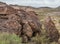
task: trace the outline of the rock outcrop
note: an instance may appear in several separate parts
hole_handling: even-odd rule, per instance
[[[55,26],[55,25],[50,16],[48,16],[45,21],[45,28],[47,35],[47,39],[48,37],[50,42],[56,41],[54,42],[58,42],[59,37],[59,33],[56,27]]]
[[[2,5],[1,3],[0,6],[0,32],[4,32],[15,33],[17,35],[21,36],[24,43],[25,42],[26,42],[32,39],[30,38],[36,36],[36,34],[40,34],[41,32],[41,26],[43,25],[41,25],[36,13],[34,12],[27,12],[21,9],[16,9],[6,4],[3,6]]]

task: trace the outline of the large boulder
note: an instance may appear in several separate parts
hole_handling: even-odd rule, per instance
[[[21,9],[17,9],[10,7],[12,6],[7,5],[5,6],[0,6],[1,7],[0,10],[0,32],[4,32],[15,33],[15,34],[21,36],[23,39],[22,38],[23,42],[26,42],[31,40],[31,37],[33,37],[37,35],[38,33],[38,36],[41,32],[41,26],[43,25],[41,25],[36,13],[33,11],[27,12]]]

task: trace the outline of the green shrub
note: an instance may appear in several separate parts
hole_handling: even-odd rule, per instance
[[[20,39],[17,35],[13,34],[5,33],[0,33],[0,44],[21,44],[21,37]]]

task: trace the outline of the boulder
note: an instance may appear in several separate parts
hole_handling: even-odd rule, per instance
[[[21,9],[15,9],[8,5],[4,6],[0,6],[1,7],[0,10],[0,32],[4,32],[15,33],[17,35],[21,36],[23,41],[24,42],[30,41],[32,37],[36,36],[37,34],[40,35],[42,27],[41,29],[41,25],[42,26],[38,18],[36,13],[34,11],[32,12],[27,12]],[[26,40],[27,41],[25,41],[25,40]]]
[[[48,37],[50,42],[56,41],[57,43],[59,38],[59,33],[55,25],[50,16],[48,16],[45,21],[45,26],[44,24],[47,35],[47,39]]]

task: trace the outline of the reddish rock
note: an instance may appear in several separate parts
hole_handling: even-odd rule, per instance
[[[0,2],[0,14],[16,14],[17,11],[15,9],[4,3]]]
[[[1,7],[0,10],[0,32],[5,32],[14,33],[22,37],[23,39],[22,38],[23,42],[24,42],[30,41],[32,37],[36,36],[36,35],[41,33],[41,25],[36,13],[34,12],[27,12],[21,9],[15,9],[8,5],[4,6],[0,6]],[[27,41],[25,41],[25,40],[26,40]]]
[[[59,33],[56,27],[55,26],[55,25],[50,16],[48,16],[45,21],[45,28],[47,35],[47,36],[51,42],[56,41],[57,42],[59,38]]]

